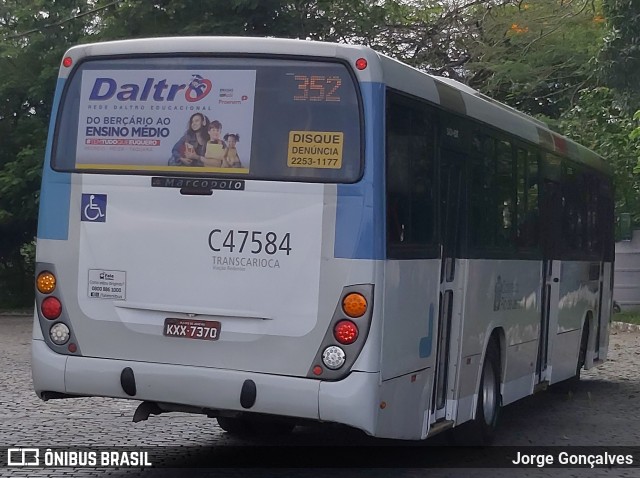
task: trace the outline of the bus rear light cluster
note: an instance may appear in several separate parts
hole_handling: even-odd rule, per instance
[[[341,294],[327,331],[308,373],[308,377],[321,378],[325,380],[337,380],[349,373],[352,366],[363,347],[370,327],[372,312],[370,304],[373,294],[373,285],[369,284],[346,286]]]
[[[36,267],[39,271],[36,277],[36,299],[39,312],[39,318],[41,329],[46,341],[51,348],[59,353],[67,353],[74,354],[79,353],[79,351],[68,316],[63,306],[60,294],[55,292],[59,289],[54,264],[37,263]]]

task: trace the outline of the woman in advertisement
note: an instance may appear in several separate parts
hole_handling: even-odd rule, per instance
[[[207,132],[208,118],[201,113],[194,113],[190,118],[187,130],[183,136],[174,146],[172,150],[172,155],[168,163],[169,166],[204,166],[203,160],[205,155],[207,144],[209,140],[209,136]]]

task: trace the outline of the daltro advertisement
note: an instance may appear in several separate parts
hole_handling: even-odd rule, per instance
[[[209,171],[249,172],[256,76],[255,70],[114,70],[110,71],[84,70],[82,76],[76,163],[79,169],[185,170],[196,167]]]

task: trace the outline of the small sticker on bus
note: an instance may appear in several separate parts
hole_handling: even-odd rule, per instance
[[[339,169],[342,167],[342,158],[343,152],[344,134],[340,132],[300,131],[290,131],[289,136],[287,166],[292,167],[308,168]]]
[[[100,269],[89,270],[88,279],[88,294],[89,298],[120,300],[125,300],[126,296],[126,272],[122,271],[106,270]]]

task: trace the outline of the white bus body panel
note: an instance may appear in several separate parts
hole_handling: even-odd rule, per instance
[[[383,358],[381,366],[382,381],[434,366],[435,356],[435,338],[437,334],[437,318],[439,291],[440,259],[430,260],[390,260],[386,262],[385,272],[382,353]]]
[[[540,297],[541,265],[540,261],[505,260],[468,260],[468,279],[465,289],[465,304],[462,347],[458,387],[458,398],[469,405],[469,398],[477,393],[480,379],[480,369],[490,335],[494,330],[499,329],[499,337],[505,341],[501,342],[503,361],[502,365],[503,403],[509,403],[531,393],[533,388],[532,377],[535,371],[540,323]],[[459,410],[463,417],[467,417],[471,410]]]
[[[376,261],[334,259],[336,203],[336,185],[246,181],[246,191],[215,191],[213,196],[182,196],[176,188],[150,188],[150,177],[129,176],[84,175],[73,178],[69,241],[38,240],[38,262],[56,262],[65,307],[71,320],[83,356],[213,367],[300,376],[306,375],[345,285],[375,283]],[[212,229],[262,231],[263,244],[266,232],[275,231],[279,238],[290,232],[291,253],[287,256],[284,250],[263,258],[275,267],[240,267],[236,270],[216,268],[216,256],[243,257],[239,254],[225,253],[222,244],[225,234],[217,234],[215,246],[223,252],[212,251],[207,242]],[[198,319],[221,321],[221,333],[218,341],[163,337],[163,322],[167,317],[188,318],[189,314],[197,314]],[[126,273],[125,298],[114,300],[90,297],[89,270],[121,271]],[[80,222],[80,195],[107,193],[107,221],[103,223]],[[368,370],[377,367],[380,347],[373,345],[373,351],[363,350],[365,360],[356,365]],[[64,283],[66,277],[78,277],[77,285]],[[244,249],[251,247],[250,236]]]
[[[550,352],[549,362],[552,367],[552,373],[550,377],[550,383],[556,383],[573,377],[576,372],[578,356],[583,326],[588,317],[590,317],[590,343],[595,344],[597,322],[598,280],[589,280],[590,262],[582,262],[562,261],[560,271],[559,300],[557,307],[558,320],[556,329],[551,329],[552,333],[550,338],[553,342],[553,347]],[[557,306],[552,303],[551,307]]]
[[[52,351],[43,341],[34,340],[32,346],[37,374],[33,380],[44,390],[53,390],[81,396],[102,396],[120,398],[130,398],[120,387],[120,375],[123,367],[131,367],[136,370],[137,394],[135,399],[187,405],[208,409],[218,409],[244,411],[238,399],[244,380],[253,380],[256,385],[257,397],[252,412],[344,423],[361,429],[372,435],[375,431],[377,398],[379,391],[378,374],[354,372],[340,382],[323,382],[302,378],[171,364],[147,363],[60,355]],[[358,403],[357,412],[344,403]]]

